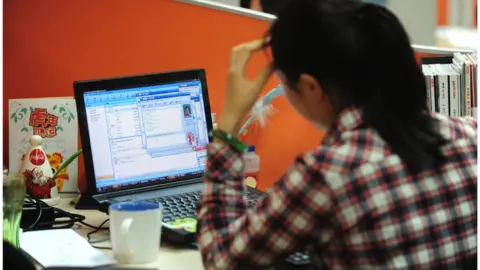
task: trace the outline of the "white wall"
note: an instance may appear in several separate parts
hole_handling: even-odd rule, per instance
[[[387,6],[401,21],[409,34],[412,43],[417,44],[434,46],[436,42],[435,37],[436,21],[437,23],[436,17],[437,13],[436,4],[437,0],[388,0]]]
[[[211,0],[212,2],[216,2],[224,4],[236,6],[240,6],[240,0]]]
[[[434,46],[436,42],[435,38],[436,20],[436,4],[437,0],[387,0],[387,7],[395,14],[399,17],[410,36],[412,43],[417,44]],[[230,5],[239,6],[240,0],[211,0],[211,1]]]

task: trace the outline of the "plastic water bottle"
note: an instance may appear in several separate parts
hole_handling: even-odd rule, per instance
[[[245,179],[247,185],[251,187],[256,188],[259,182],[258,181],[258,175],[260,168],[260,159],[259,155],[255,152],[255,146],[250,146],[248,152],[244,154],[245,166]]]
[[[213,125],[213,130],[217,129],[216,117],[216,113],[211,113],[211,117]]]

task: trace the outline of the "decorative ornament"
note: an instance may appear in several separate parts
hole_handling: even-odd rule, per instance
[[[60,198],[58,193],[60,188],[63,186],[63,181],[68,179],[68,174],[66,174],[66,167],[72,162],[83,152],[81,149],[68,158],[67,160],[60,165],[63,160],[63,156],[59,153],[55,152],[51,155],[47,155],[42,148],[42,137],[38,135],[33,135],[30,140],[30,149],[23,155],[21,168],[20,172],[24,174],[26,179],[26,188],[27,193],[40,199],[52,206],[58,204]],[[49,160],[52,160],[53,166]]]
[[[270,104],[272,100],[284,94],[284,90],[283,85],[278,85],[277,87],[271,90],[263,97],[259,98],[253,107],[250,115],[240,130],[239,136],[245,136],[248,132],[247,128],[251,125],[254,120],[263,128],[267,124],[268,118],[276,112],[275,108]]]
[[[55,181],[52,169],[45,153],[42,147],[42,137],[38,135],[33,135],[30,140],[30,148],[24,157],[20,171],[20,173],[24,174],[26,181],[26,192],[52,206],[58,204],[60,199]]]
[[[255,120],[260,126],[260,127],[264,128],[267,122],[269,117],[275,113],[276,111],[272,104],[270,104],[274,99],[284,94],[284,89],[282,85],[278,85],[277,87],[271,90],[264,96],[258,99],[254,105],[251,113],[249,117],[244,124],[240,130],[238,137],[242,138],[248,135],[248,128]],[[253,177],[247,177],[244,181],[244,185],[252,188],[257,188],[257,180]]]

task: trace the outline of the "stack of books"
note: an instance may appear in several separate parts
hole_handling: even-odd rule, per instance
[[[474,54],[454,53],[453,56],[439,57],[430,57],[422,59],[422,69],[425,77],[425,81],[427,88],[427,102],[428,106],[431,111],[443,114],[449,116],[477,116],[477,56]]]

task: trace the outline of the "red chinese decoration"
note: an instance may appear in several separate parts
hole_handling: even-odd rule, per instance
[[[35,166],[39,166],[44,164],[45,160],[46,160],[45,155],[43,151],[39,149],[35,149],[30,153],[29,158],[30,162]]]
[[[34,135],[38,135],[42,137],[56,137],[56,130],[58,123],[58,117],[54,115],[47,112],[47,109],[41,108],[36,108],[30,115],[29,125],[33,127],[33,131]]]

